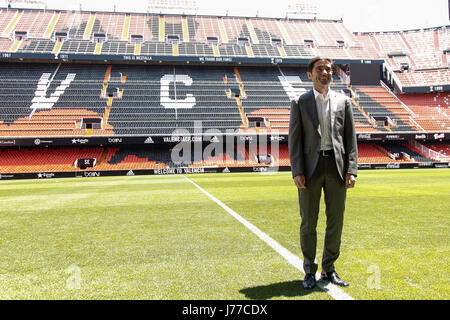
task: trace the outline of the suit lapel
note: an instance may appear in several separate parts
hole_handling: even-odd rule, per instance
[[[314,129],[315,127],[319,135],[321,135],[320,124],[318,117],[317,107],[316,105],[315,96],[313,90],[312,90],[308,93],[310,93],[309,98],[309,106],[308,110]]]
[[[331,133],[333,133],[334,126],[335,122],[337,106],[336,104],[334,92],[330,89],[329,93],[330,111],[331,129]]]

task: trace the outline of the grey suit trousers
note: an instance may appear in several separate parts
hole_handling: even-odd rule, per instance
[[[316,273],[318,267],[315,261],[317,240],[317,236],[316,229],[318,218],[321,195],[323,188],[326,210],[326,228],[322,261],[322,271],[327,272],[334,271],[334,263],[339,257],[345,207],[346,195],[347,190],[344,182],[340,176],[336,166],[336,162],[333,155],[329,156],[321,156],[316,168],[311,178],[306,181],[306,189],[299,189],[299,201],[301,218],[300,233],[300,242],[304,260],[303,266],[305,273]]]

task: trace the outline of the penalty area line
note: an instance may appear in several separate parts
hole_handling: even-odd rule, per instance
[[[281,245],[275,240],[259,229],[254,225],[245,219],[237,213],[211,194],[187,177],[182,176],[188,181],[227,212],[251,231],[284,258],[292,265],[304,274],[303,265],[303,261],[297,256],[292,253]],[[349,295],[344,291],[342,289],[331,283],[326,283],[322,281],[318,281],[317,286],[323,290],[336,300],[354,300],[354,298]],[[320,278],[320,275],[317,271],[316,278]]]

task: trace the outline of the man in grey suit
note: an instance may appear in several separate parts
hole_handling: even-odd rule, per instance
[[[316,232],[321,194],[323,188],[326,207],[326,228],[324,248],[322,259],[322,271],[321,278],[341,286],[349,286],[337,274],[334,267],[334,263],[339,256],[347,189],[354,187],[357,174],[357,145],[352,110],[352,104],[348,97],[330,89],[333,70],[333,62],[330,58],[316,57],[309,62],[306,73],[313,83],[313,90],[302,94],[298,101],[292,101],[290,113],[289,141],[289,148],[292,176],[299,192],[299,200],[301,220],[300,233],[300,242],[304,260],[305,278],[302,285],[306,289],[313,289],[316,284],[315,274],[318,267],[315,261],[317,237]]]

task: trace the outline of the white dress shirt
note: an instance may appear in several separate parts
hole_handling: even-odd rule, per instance
[[[318,92],[317,90],[313,88],[314,93],[320,126],[321,136],[321,146],[320,150],[332,150],[333,146],[331,136],[331,117],[330,102],[330,98],[329,100],[331,90],[328,90],[328,93],[324,99],[323,94]]]

